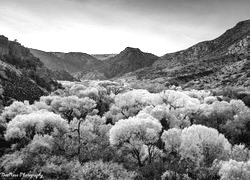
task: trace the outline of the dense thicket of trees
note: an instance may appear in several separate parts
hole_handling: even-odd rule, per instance
[[[246,180],[250,179],[250,110],[246,103],[236,97],[226,93],[222,94],[203,90],[199,91],[195,90],[185,91],[178,88],[155,90],[150,92],[144,89],[134,89],[128,84],[106,81],[88,81],[84,82],[62,82],[64,88],[42,97],[31,105],[28,101],[21,102],[15,101],[9,106],[2,108],[0,119],[1,143],[5,145],[1,148],[0,171],[6,173],[10,172],[15,173],[25,172],[40,173],[47,179],[98,179],[103,180],[110,179],[128,179],[197,180],[232,180],[239,179]]]

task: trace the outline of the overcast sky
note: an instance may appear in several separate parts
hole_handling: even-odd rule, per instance
[[[0,0],[0,34],[7,36],[10,40],[16,39],[25,46],[47,51],[58,51],[67,52],[71,51],[92,53],[118,53],[127,46],[139,48],[144,51],[153,53],[160,56],[168,53],[184,49],[198,42],[215,38],[226,31],[225,30],[232,27],[238,22],[243,20],[250,19],[250,0]]]

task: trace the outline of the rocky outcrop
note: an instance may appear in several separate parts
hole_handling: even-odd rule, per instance
[[[8,41],[9,42],[7,37],[3,36],[0,35],[0,56],[1,56],[5,55],[9,53],[8,45]]]
[[[46,94],[50,91],[54,90],[61,86],[57,82],[52,79],[53,75],[50,71],[44,72],[39,71],[39,69],[46,69],[41,61],[30,53],[29,49],[26,48],[19,43],[14,41],[9,41],[5,36],[0,36],[0,82],[2,86],[3,91],[2,95],[2,99],[14,99],[23,101],[24,100],[28,100],[32,102],[35,100],[39,99],[39,97]]]
[[[249,55],[250,51],[250,36],[248,36],[239,41],[231,45],[228,49],[228,50],[227,54],[240,54]]]

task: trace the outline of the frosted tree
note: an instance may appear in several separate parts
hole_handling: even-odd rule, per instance
[[[42,110],[38,111],[35,111],[29,114],[21,114],[14,117],[7,125],[5,136],[6,140],[10,141],[12,150],[12,154],[7,155],[2,158],[1,165],[7,168],[3,168],[8,172],[10,171],[15,172],[15,171],[19,172],[25,170],[29,170],[34,169],[45,161],[44,157],[49,156],[55,149],[56,144],[54,138],[61,137],[68,132],[69,128],[67,121],[63,119],[60,115],[55,114],[46,110]],[[16,160],[12,161],[14,157]]]
[[[180,122],[188,122],[189,120],[190,124],[193,124],[194,122],[194,118],[198,113],[199,115],[200,104],[201,106],[200,100],[196,98],[190,97],[186,92],[170,90],[166,90],[161,93],[160,93],[164,103],[170,107],[171,112],[175,113]],[[188,124],[184,123],[186,124],[183,124],[183,127],[187,126]]]
[[[96,102],[88,97],[78,98],[80,97],[74,96],[70,96],[66,97],[53,97],[52,100],[48,99],[44,101],[49,101],[50,106],[51,106],[53,111],[60,114],[66,119],[67,119],[70,124],[74,124],[71,129],[71,132],[76,134],[75,140],[76,139],[77,139],[76,144],[78,157],[80,158],[81,150],[82,133],[83,131],[81,129],[82,125],[81,124],[85,121],[87,116],[96,114],[98,111],[94,108],[96,108]]]
[[[162,125],[164,130],[168,130],[167,129],[176,127],[183,128],[191,125],[189,119],[188,114],[184,113],[187,111],[185,109],[179,110],[181,109],[171,109],[169,105],[163,104],[160,105],[152,106],[148,106],[143,109],[140,113],[145,113],[149,114],[160,121],[161,125]]]
[[[161,104],[163,103],[160,94],[156,94],[150,93],[146,90],[132,90],[121,94],[119,94],[115,97],[115,101],[113,105],[111,107],[109,112],[104,115],[113,120],[113,123],[120,119],[126,118],[137,115],[140,110],[149,105],[154,105]]]
[[[95,101],[96,103],[96,109],[98,109],[99,113],[97,114],[102,115],[107,111],[108,111],[110,103],[112,102],[112,98],[109,95],[107,91],[104,87],[98,85],[98,83],[95,84],[88,87],[84,86],[86,85],[78,84],[74,85],[69,91],[72,96],[76,96],[80,98],[84,98],[87,97]]]
[[[167,130],[169,131],[164,131],[164,132],[161,137],[162,141],[165,143],[165,147],[164,147],[167,153],[170,154],[172,153],[176,155],[177,154],[179,153],[181,144],[182,142],[181,135],[182,131],[181,129],[173,128],[171,129]]]
[[[240,114],[238,113],[249,111],[249,108],[245,105],[243,101],[239,100],[234,100],[234,99],[230,101],[230,104],[232,108],[233,114]]]
[[[88,114],[89,113],[93,112],[93,111],[96,106],[96,105],[95,101],[87,97],[83,98],[79,98],[76,96],[69,96],[67,97],[55,97],[51,102],[51,106],[53,111],[60,114],[69,121],[69,122],[73,120],[74,117],[80,119],[84,119]]]
[[[161,131],[162,127],[158,120],[149,115],[145,114],[144,115],[140,114],[140,115],[136,117],[132,117],[125,120],[121,120],[116,123],[110,130],[110,144],[119,148],[123,148],[127,150],[131,153],[132,157],[136,159],[139,166],[143,166],[144,165],[145,155],[146,152],[147,156],[147,161],[149,164],[153,161],[157,151],[156,144],[159,138],[159,134]]]
[[[80,161],[81,162],[85,162],[91,159],[94,159],[103,155],[108,147],[109,145],[108,136],[108,132],[110,128],[110,125],[106,125],[106,121],[100,117],[98,116],[87,116],[82,122],[79,127],[79,121],[78,119],[74,119],[70,124],[70,132],[66,138],[64,139],[65,141],[64,147],[68,153],[72,156],[77,155]]]
[[[28,114],[32,112],[38,109],[36,109],[30,105],[28,101],[21,102],[19,101],[15,101],[9,106],[5,107],[1,115],[1,121],[9,123],[7,122],[11,121],[16,115],[23,114]]]
[[[18,140],[19,143],[23,141],[26,142],[30,142],[36,134],[44,135],[47,134],[60,133],[64,133],[68,131],[68,126],[67,121],[62,118],[61,117],[61,116],[45,110],[41,110],[39,111],[33,112],[29,114],[19,115],[17,116],[8,123],[6,132],[5,137],[8,140]]]
[[[231,150],[231,146],[227,139],[215,129],[199,125],[192,125],[192,126],[182,129],[184,130],[173,128],[163,132],[161,139],[165,144],[165,151],[169,162],[170,160],[169,168],[174,171],[178,173],[190,173],[199,179],[207,176],[213,163],[215,159],[222,160],[226,159],[229,155]]]
[[[31,153],[35,154],[44,153],[48,153],[52,152],[52,151],[54,147],[54,137],[50,135],[44,134],[46,135],[40,135],[36,134],[30,143],[27,147],[30,152]]]
[[[217,97],[213,96],[209,96],[204,98],[204,103],[207,104],[212,104],[217,101],[218,101]]]
[[[200,101],[198,99],[194,98],[193,98],[189,96],[186,93],[179,91],[170,90],[166,90],[162,92],[161,95],[162,98],[164,103],[168,105],[173,109],[182,108],[184,108],[192,110],[197,110],[198,106],[199,108]]]
[[[195,165],[196,166],[205,166],[210,167],[214,160],[217,159],[222,159],[227,155],[228,155],[231,149],[231,146],[227,139],[215,129],[199,125],[194,125],[189,127],[182,130],[181,137],[180,153],[183,159],[185,159],[189,161]]]

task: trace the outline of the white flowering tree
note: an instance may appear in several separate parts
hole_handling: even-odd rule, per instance
[[[231,149],[231,145],[226,138],[215,129],[206,127],[201,125],[194,125],[189,127],[182,130],[181,139],[180,153],[181,155],[184,159],[188,159],[195,163],[199,166],[200,164],[204,163],[205,166],[210,166],[216,158],[217,159],[223,159],[225,155],[229,153]]]
[[[72,121],[73,119],[74,118],[83,119],[90,113],[95,109],[96,105],[95,101],[87,97],[83,98],[80,98],[76,96],[60,97],[59,97],[55,96],[57,97],[52,97],[52,101],[51,99],[50,105],[55,113],[61,114],[64,118],[68,120],[68,122]]]
[[[79,120],[75,118],[70,124],[70,131],[65,138],[64,138],[60,141],[61,143],[62,148],[64,148],[69,156],[73,156],[77,155],[80,161],[81,162],[85,162],[91,159],[98,159],[98,157],[103,157],[105,153],[109,154],[109,152],[106,152],[106,148],[108,150],[109,149],[109,145],[108,132],[110,128],[110,125],[107,125],[105,119],[103,119],[99,116],[95,115],[96,116],[88,116],[83,120],[81,124],[79,124]]]
[[[4,108],[2,113],[1,116],[1,121],[5,123],[7,123],[13,119],[16,115],[23,114],[28,114],[34,111],[34,107],[30,105],[28,101],[21,102],[19,101],[14,101],[11,105]]]
[[[61,116],[56,114],[52,112],[49,112],[45,110],[41,110],[39,111],[35,111],[29,114],[18,115],[7,124],[7,128],[6,132],[5,137],[8,140],[18,140],[18,142],[25,141],[25,142],[29,142],[33,139],[35,135],[43,135],[47,134],[50,135],[54,133],[64,133],[68,131],[68,125],[67,121],[62,118]]]
[[[105,114],[107,118],[111,119],[112,123],[114,123],[119,120],[122,119],[137,115],[139,111],[140,111],[144,108],[149,105],[153,105],[154,106],[163,103],[162,99],[160,95],[160,94],[149,93],[147,90],[143,90],[139,89],[140,90],[133,90],[120,94],[116,95],[114,101],[115,101],[113,105],[111,105],[110,111]]]
[[[221,160],[225,159],[229,156],[231,149],[231,145],[226,138],[215,129],[200,125],[193,125],[182,130],[174,128],[164,132],[161,138],[165,145],[165,150],[166,154],[172,158],[171,162],[174,164],[171,168],[175,169],[171,169],[180,173],[180,169],[185,170],[181,173],[190,173],[197,177],[201,178],[205,173],[205,177],[206,176],[215,159]],[[176,167],[177,163],[181,166]]]
[[[118,121],[110,130],[110,141],[111,145],[128,150],[131,154],[133,158],[137,159],[138,166],[143,166],[146,159],[149,164],[153,161],[157,151],[156,144],[159,138],[159,134],[161,131],[162,127],[158,120],[149,115],[145,114],[144,115],[140,114],[140,115],[136,117],[132,117],[127,119]],[[145,155],[147,157],[145,160]]]

